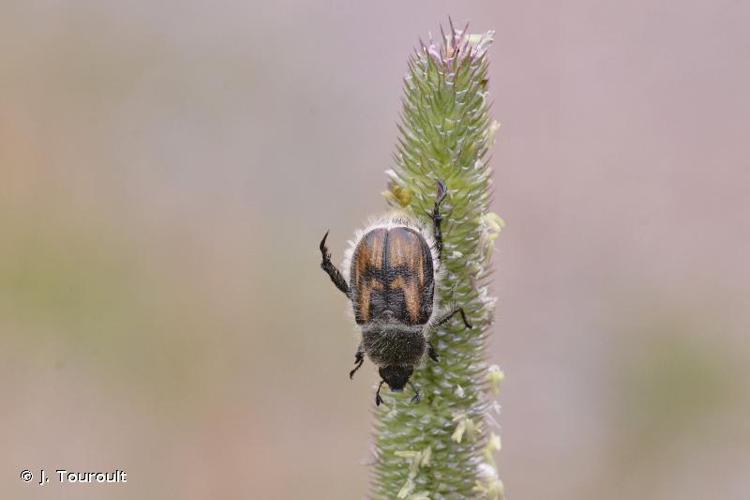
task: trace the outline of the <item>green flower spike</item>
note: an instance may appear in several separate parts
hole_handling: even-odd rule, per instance
[[[372,497],[380,499],[418,499],[503,498],[504,489],[496,471],[493,455],[500,447],[500,438],[490,430],[495,425],[490,413],[498,407],[493,398],[498,392],[503,375],[499,368],[485,363],[485,342],[493,317],[495,300],[487,290],[494,242],[504,225],[503,219],[489,211],[491,192],[491,170],[488,165],[488,150],[500,125],[489,117],[486,52],[494,33],[471,35],[452,26],[445,34],[442,29],[440,40],[421,43],[409,61],[404,87],[403,111],[394,169],[387,171],[389,189],[384,194],[389,205],[412,213],[429,224],[429,213],[434,203],[437,180],[444,181],[449,191],[443,206],[444,219],[443,278],[438,292],[442,309],[461,304],[474,328],[467,330],[460,321],[449,322],[434,333],[431,340],[440,356],[439,362],[427,361],[416,370],[412,379],[422,392],[422,403],[412,404],[408,394],[384,391],[384,403],[376,410],[375,441],[376,454],[373,474]]]

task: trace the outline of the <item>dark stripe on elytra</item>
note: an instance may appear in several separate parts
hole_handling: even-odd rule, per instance
[[[383,264],[382,271],[383,275],[381,278],[384,282],[384,293],[387,298],[390,289],[390,285],[387,281],[385,276],[389,267],[389,258],[388,245],[390,234],[390,230],[387,230],[385,234],[383,246]]]
[[[391,268],[388,248],[390,233],[389,229],[384,232],[382,246],[382,267],[378,268],[368,264],[363,274],[357,284],[358,294],[360,298],[365,287],[370,289],[368,318],[360,318],[359,324],[372,320],[377,300],[388,302],[389,308],[398,307],[399,311],[393,310],[399,319],[409,324],[422,324],[426,322],[431,314],[434,277],[434,268],[430,249],[419,233],[409,228],[398,228],[417,236],[424,265],[430,269],[425,274],[421,300],[417,321],[412,321],[407,308],[405,291],[403,287],[392,287],[391,283],[399,277],[403,278],[406,283],[413,286],[417,276],[416,270],[408,265],[399,265]],[[378,281],[382,286],[383,290],[376,290],[372,288],[372,281]],[[361,308],[358,308],[358,315],[361,315]]]
[[[384,302],[387,302],[389,297],[390,285],[386,277],[386,272],[388,269],[389,258],[388,251],[389,230],[386,230],[383,240],[382,256],[382,267],[379,274],[378,279],[383,285],[382,295],[381,296]],[[370,298],[370,320],[373,316],[375,294],[371,293]]]
[[[407,324],[425,323],[424,305],[420,304],[417,322],[413,321],[408,312],[406,301],[406,295],[403,286],[394,287],[390,284],[399,277],[406,279],[406,285],[412,285],[416,277],[410,268],[405,266],[389,269],[387,273],[382,273],[376,268],[368,266],[366,273],[368,287],[373,288],[370,280],[374,279],[383,284],[383,291],[370,290],[370,306],[369,311],[371,320],[375,307],[375,301],[380,298],[382,300],[387,300],[389,307],[399,319]],[[381,274],[388,274],[384,279]]]

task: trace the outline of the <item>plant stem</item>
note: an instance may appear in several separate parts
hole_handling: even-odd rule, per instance
[[[466,312],[473,329],[466,329],[460,320],[449,321],[433,334],[431,340],[440,357],[439,363],[428,360],[416,370],[412,379],[422,392],[422,403],[411,404],[409,395],[384,391],[384,403],[376,412],[376,459],[373,476],[372,494],[375,498],[440,499],[471,498],[503,498],[503,486],[496,473],[493,453],[500,448],[500,439],[492,430],[497,403],[493,400],[504,374],[484,360],[488,329],[493,321],[495,299],[488,295],[490,263],[494,241],[505,223],[489,210],[491,191],[491,170],[488,165],[488,151],[498,124],[490,120],[487,87],[487,48],[492,40],[492,32],[481,35],[470,35],[451,26],[437,42],[421,43],[410,60],[404,87],[403,111],[394,169],[387,172],[391,181],[385,196],[390,204],[426,221],[434,203],[437,180],[447,184],[448,195],[442,206],[444,246],[441,266],[444,274],[438,291],[442,310],[459,304]]]

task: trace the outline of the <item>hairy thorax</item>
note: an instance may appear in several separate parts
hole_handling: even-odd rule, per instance
[[[418,363],[424,354],[426,345],[421,326],[411,326],[400,323],[373,323],[365,326],[362,331],[363,335],[363,344],[364,350],[373,363],[379,366],[398,365],[413,365]]]

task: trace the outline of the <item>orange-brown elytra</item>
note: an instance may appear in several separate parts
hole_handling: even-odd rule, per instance
[[[321,267],[328,274],[332,281],[351,301],[355,319],[362,332],[362,339],[355,355],[355,367],[350,372],[350,379],[362,365],[365,355],[378,367],[382,379],[376,393],[376,405],[381,404],[380,389],[386,382],[392,391],[401,392],[407,383],[415,390],[414,402],[420,401],[419,392],[409,381],[415,367],[422,359],[425,353],[437,363],[439,357],[430,342],[430,333],[459,312],[466,327],[472,328],[462,308],[458,307],[437,314],[437,295],[435,291],[438,287],[442,242],[440,206],[448,193],[444,182],[438,181],[437,195],[431,215],[432,227],[429,229],[414,217],[396,212],[382,217],[356,236],[347,254],[343,275],[331,261],[331,256],[326,246],[327,231],[319,245],[322,257]]]
[[[409,325],[426,324],[432,311],[434,284],[434,273],[430,248],[424,237],[409,227],[398,227],[390,228],[378,227],[367,232],[357,243],[353,253],[350,270],[351,299],[357,324],[361,325],[376,320],[384,320],[397,318]]]

